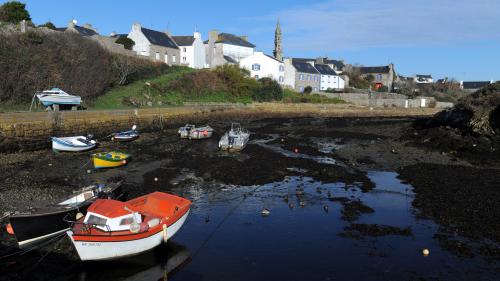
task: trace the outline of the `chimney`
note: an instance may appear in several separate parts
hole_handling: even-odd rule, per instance
[[[210,31],[209,32],[209,43],[215,43],[218,39],[219,34],[218,30],[212,30]]]
[[[20,23],[20,29],[21,33],[25,33],[26,32],[26,28],[27,24],[26,25],[26,20],[22,20]]]
[[[87,23],[83,25],[84,28],[89,29],[95,31],[96,31],[91,24]]]
[[[139,23],[134,23],[132,27],[132,30],[135,31],[140,32],[142,27],[141,26]]]
[[[68,28],[75,28],[75,27],[77,23],[77,21],[78,20],[75,19],[71,20],[68,24]]]
[[[246,35],[243,35],[239,36],[241,39],[248,42],[248,36]]]
[[[325,64],[323,63],[327,60],[325,59],[327,58],[320,57],[316,58],[316,62],[314,63],[319,64]]]

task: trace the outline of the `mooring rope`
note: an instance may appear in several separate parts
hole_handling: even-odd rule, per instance
[[[66,235],[66,234],[64,231],[63,233],[59,234],[52,238],[40,244],[35,245],[29,248],[20,250],[3,256],[0,256],[0,260],[8,258],[14,256],[19,255],[23,255],[34,250],[45,246],[60,239]]]

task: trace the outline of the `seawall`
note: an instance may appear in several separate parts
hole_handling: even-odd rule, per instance
[[[424,108],[372,108],[349,105],[321,104],[294,104],[260,103],[247,105],[239,104],[192,104],[182,107],[111,110],[68,111],[54,112],[34,112],[0,113],[0,152],[13,152],[23,150],[35,150],[50,147],[50,136],[59,136],[84,135],[91,133],[100,140],[113,132],[130,128],[133,124],[137,124],[141,131],[158,130],[168,126],[178,125],[187,122],[206,122],[212,120],[240,121],[244,120],[277,117],[305,117],[309,116],[334,117],[384,117],[407,116],[424,116],[436,113],[438,109]]]

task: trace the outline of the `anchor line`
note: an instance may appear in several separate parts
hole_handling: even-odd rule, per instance
[[[192,257],[194,260],[194,258],[200,251],[211,239],[215,233],[238,208],[246,199],[249,195],[253,195],[258,189],[262,187],[262,185],[255,187],[251,192],[247,193],[245,193],[240,197],[244,197],[230,210],[218,224],[214,230],[210,233],[197,250],[193,253]]]
[[[23,255],[27,253],[37,249],[45,246],[62,238],[66,235],[66,233],[62,233],[46,241],[41,244],[38,244],[29,248],[18,251],[2,256],[0,256],[0,260],[8,258],[14,256],[19,255]]]

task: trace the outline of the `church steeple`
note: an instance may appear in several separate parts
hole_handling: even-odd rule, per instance
[[[278,17],[275,33],[275,39],[274,44],[275,42],[275,47],[273,53],[274,57],[279,60],[282,61],[283,59],[282,40],[282,34],[280,26],[279,18]]]

